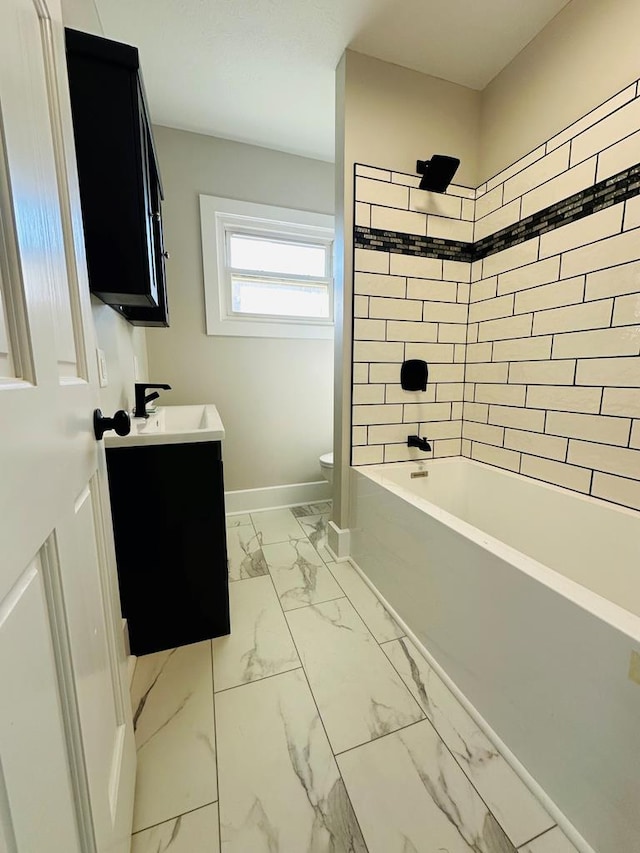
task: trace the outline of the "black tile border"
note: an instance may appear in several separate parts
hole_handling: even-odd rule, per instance
[[[520,220],[478,241],[471,243],[414,235],[359,226],[354,226],[354,246],[358,248],[429,258],[467,262],[474,262],[537,237],[631,198],[640,195],[640,167],[639,163]]]

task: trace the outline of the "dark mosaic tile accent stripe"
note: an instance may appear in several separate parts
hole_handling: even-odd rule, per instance
[[[468,243],[379,230],[360,226],[354,227],[354,240],[356,248],[361,248],[448,260],[468,262],[476,261],[519,244],[633,197],[640,195],[640,163],[589,187],[474,243]]]

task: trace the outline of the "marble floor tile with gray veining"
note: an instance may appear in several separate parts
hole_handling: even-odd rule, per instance
[[[345,593],[362,619],[380,644],[404,636],[404,632],[396,623],[376,596],[367,585],[352,565],[347,561],[338,563],[332,562],[327,564],[330,571]]]
[[[217,803],[213,803],[133,835],[131,853],[220,853],[219,834],[218,807]]]
[[[311,515],[304,517],[300,517],[298,520],[305,534],[322,559],[326,562],[333,561],[334,557],[329,552],[327,546],[328,541],[327,530],[329,519],[329,515]]]
[[[226,517],[226,526],[228,530],[234,527],[247,525],[248,524],[252,524],[250,514],[246,513],[240,513],[242,514],[228,515]]]
[[[331,501],[327,501],[291,507],[292,514],[297,518],[301,518],[307,516],[323,515],[330,516],[332,505]]]
[[[534,840],[519,848],[519,853],[577,853],[577,849],[557,826]]]
[[[132,685],[137,763],[136,798],[134,816],[134,831],[152,826],[217,800],[216,764],[214,727],[211,642],[206,641],[172,650],[144,656],[138,659]]]
[[[553,826],[555,822],[503,758],[414,645],[405,638],[384,644],[382,648],[413,694],[462,769],[503,827],[514,846],[518,846]]]
[[[213,651],[215,686],[216,691],[222,690],[299,667],[300,663],[270,577],[266,576],[253,578],[229,585],[232,634],[213,640]]]
[[[422,719],[424,714],[348,600],[343,598],[337,600],[289,611],[286,615],[333,749],[337,753],[376,738]]]
[[[263,545],[285,542],[295,539],[305,539],[306,535],[298,521],[294,516],[290,509],[274,509],[251,513],[251,518],[257,533],[261,535]]]
[[[236,581],[268,574],[268,569],[265,560],[260,535],[256,533],[253,525],[251,523],[244,525],[238,525],[227,530],[227,552],[230,581]]]
[[[517,853],[512,844],[438,736],[429,721],[424,721],[339,756],[337,760],[370,853],[496,853]]]
[[[223,853],[368,853],[305,678],[301,669],[217,694],[216,703],[219,749],[221,839]]]
[[[310,542],[305,540],[295,540],[290,542],[264,546],[264,557],[284,610],[289,610],[342,597],[343,592]]]

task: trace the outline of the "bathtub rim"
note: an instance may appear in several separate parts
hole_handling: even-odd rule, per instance
[[[575,499],[594,501],[605,508],[638,517],[638,513],[630,509],[545,482],[474,460],[459,456],[439,459],[430,459],[361,466],[351,466],[352,470],[361,474],[406,502],[414,506],[495,556],[506,561],[531,578],[559,594],[596,618],[629,637],[630,641],[640,644],[640,616],[533,558],[415,493],[405,486],[384,479],[383,472],[394,469],[423,470],[427,467],[446,465],[463,460],[465,465],[473,466],[519,480],[531,481],[541,488],[560,492]]]

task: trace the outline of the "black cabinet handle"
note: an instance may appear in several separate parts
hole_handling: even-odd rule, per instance
[[[118,410],[112,418],[105,417],[100,409],[96,409],[93,416],[94,432],[96,440],[102,440],[105,431],[114,430],[119,436],[125,436],[130,433],[131,427],[130,416],[125,410]]]

